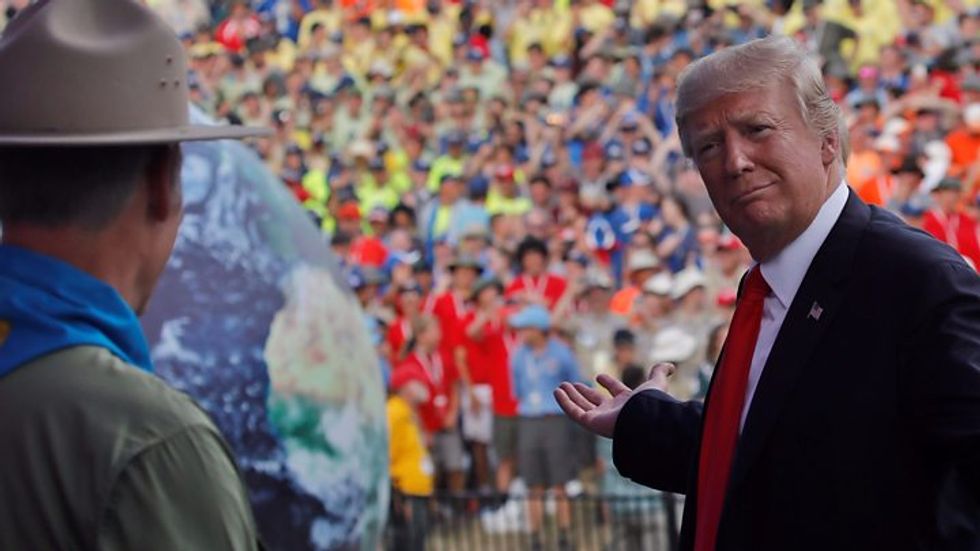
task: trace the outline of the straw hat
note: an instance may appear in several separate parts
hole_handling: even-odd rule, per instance
[[[133,0],[41,0],[20,13],[5,29],[0,40],[0,146],[111,145],[170,143],[183,141],[246,137],[269,133],[263,129],[234,126],[205,126],[190,124],[187,70],[184,51],[173,31],[150,9]]]

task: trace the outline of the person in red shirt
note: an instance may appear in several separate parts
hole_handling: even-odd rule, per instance
[[[471,378],[467,366],[462,362],[462,320],[469,311],[470,307],[468,303],[474,287],[482,270],[482,266],[476,258],[460,255],[453,259],[448,266],[450,274],[450,284],[449,289],[435,297],[432,306],[432,313],[439,322],[442,335],[440,350],[445,354],[451,357],[460,369],[465,384],[468,388]]]
[[[520,243],[515,256],[520,268],[520,272],[506,289],[505,296],[524,304],[538,304],[546,306],[549,310],[553,310],[565,292],[568,283],[564,278],[546,272],[548,255],[547,245],[537,238],[529,237]]]
[[[460,255],[453,259],[448,266],[450,274],[450,288],[435,297],[432,303],[432,313],[437,321],[441,337],[438,344],[439,354],[453,364],[462,392],[467,393],[468,403],[473,404],[476,400],[473,390],[473,383],[463,345],[462,321],[469,311],[470,307],[468,303],[472,291],[482,269],[481,265],[476,258]],[[450,490],[462,491],[464,482],[461,463],[458,473],[450,468]],[[453,450],[448,452],[447,460],[455,460]],[[460,437],[458,429],[455,434]]]
[[[389,327],[386,336],[390,351],[390,363],[394,366],[402,362],[408,355],[410,341],[413,335],[412,326],[422,315],[422,288],[417,282],[411,281],[398,286],[396,291],[395,304],[397,315]]]
[[[503,284],[497,278],[486,278],[477,284],[473,292],[474,307],[462,321],[466,359],[474,385],[485,384],[491,388],[493,419],[493,430],[492,441],[498,460],[495,484],[498,492],[503,494],[507,492],[514,475],[516,440],[516,428],[517,402],[514,396],[509,365],[509,350],[513,343],[513,336],[507,325],[508,312],[502,299]],[[475,462],[479,479],[481,458],[474,445]],[[485,445],[481,451],[485,452]]]
[[[341,205],[337,213],[338,230],[352,237],[348,254],[349,260],[354,264],[376,268],[381,268],[387,260],[388,250],[382,240],[375,236],[363,235],[362,216],[357,200],[348,200]]]
[[[254,38],[258,37],[262,30],[262,23],[245,0],[239,0],[233,3],[229,17],[220,23],[215,31],[215,40],[228,50],[234,52],[240,52],[244,51],[247,41]]]
[[[452,358],[440,352],[441,333],[438,321],[433,316],[422,315],[412,325],[411,352],[397,369],[420,369],[424,372],[429,394],[428,400],[419,406],[419,414],[436,468],[437,477],[445,479],[450,492],[459,493],[465,488],[465,461],[463,444],[458,425],[459,401],[458,387],[459,375]]]
[[[959,209],[962,187],[960,181],[950,178],[943,178],[932,191],[932,196],[935,206],[926,213],[923,220],[923,229],[938,239],[950,245],[968,260],[975,269],[980,269],[980,243],[978,243],[978,232],[977,221],[972,217]]]

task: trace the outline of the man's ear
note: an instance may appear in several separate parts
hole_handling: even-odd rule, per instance
[[[182,199],[179,179],[180,175],[181,159],[180,146],[175,143],[154,148],[146,168],[145,178],[148,198],[147,209],[147,216],[154,222],[163,222],[174,216],[179,215]]]
[[[821,144],[821,156],[823,165],[828,166],[840,158],[841,147],[839,134],[835,131],[832,131],[827,133],[822,139]]]

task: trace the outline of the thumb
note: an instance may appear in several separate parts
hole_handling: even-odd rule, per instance
[[[644,385],[649,388],[655,388],[662,391],[666,391],[669,377],[676,371],[676,366],[671,363],[662,362],[654,365],[650,369],[647,381]]]

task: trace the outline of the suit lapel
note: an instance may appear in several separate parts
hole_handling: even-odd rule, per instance
[[[842,306],[845,284],[860,237],[870,217],[870,208],[860,201],[854,192],[849,190],[849,198],[840,217],[814,258],[788,311],[770,353],[752,401],[736,451],[729,488],[733,488],[744,479],[761,450],[800,374],[809,362],[813,349],[821,340]]]

